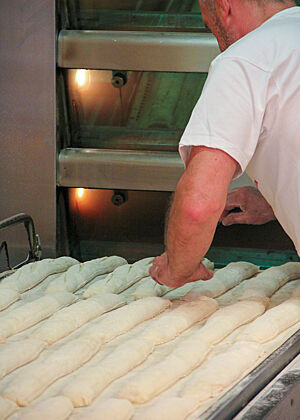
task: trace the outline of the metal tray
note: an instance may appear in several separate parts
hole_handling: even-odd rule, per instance
[[[247,375],[243,378],[206,411],[198,417],[198,420],[227,420],[231,419],[243,409],[249,402],[255,396],[281,371],[300,353],[300,329],[272,353]]]

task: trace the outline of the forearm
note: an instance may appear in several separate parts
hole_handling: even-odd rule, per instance
[[[196,272],[203,257],[209,248],[213,238],[218,221],[225,205],[228,186],[236,167],[236,161],[231,161],[224,177],[224,159],[228,162],[229,157],[222,152],[211,149],[207,149],[202,152],[192,156],[190,163],[178,184],[170,214],[167,236],[167,252],[169,268],[170,273],[173,279],[182,281],[190,277]]]

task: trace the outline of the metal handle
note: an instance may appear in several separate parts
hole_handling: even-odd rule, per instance
[[[20,263],[13,268],[18,268],[22,266],[31,261],[36,261],[41,259],[41,255],[42,253],[39,236],[35,233],[35,229],[33,220],[31,216],[25,213],[21,213],[0,221],[0,231],[10,227],[18,224],[23,223],[26,230],[29,244],[29,252],[26,260]],[[9,259],[8,264],[9,266]]]

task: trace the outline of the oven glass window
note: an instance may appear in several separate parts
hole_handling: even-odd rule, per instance
[[[80,29],[102,29],[129,30],[174,31],[207,31],[202,20],[198,0],[96,0],[71,0],[69,3],[67,20],[73,28]],[[63,7],[60,13],[64,13]]]
[[[77,69],[66,70],[67,96],[71,131],[72,147],[83,147],[146,150],[157,150],[176,151],[180,138],[201,93],[207,75],[198,73],[135,72],[131,71],[126,72]]]

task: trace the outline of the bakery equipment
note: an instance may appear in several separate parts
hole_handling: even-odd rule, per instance
[[[299,380],[300,376],[299,372],[300,330],[294,334],[258,366],[242,379],[229,391],[199,417],[199,420],[206,420],[210,419],[219,420],[235,418],[237,420],[245,419],[252,420],[259,418],[278,419],[285,418],[296,419],[299,412],[299,400],[296,395],[299,395]],[[285,399],[284,410],[282,410],[282,405],[283,399]],[[269,386],[267,385],[273,380]]]

